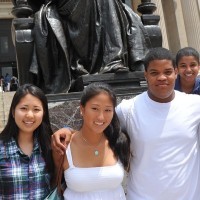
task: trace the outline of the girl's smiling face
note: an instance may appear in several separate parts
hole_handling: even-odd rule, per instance
[[[27,94],[22,98],[15,108],[13,112],[13,116],[17,125],[19,128],[19,134],[33,134],[33,133],[39,126],[42,122],[44,113],[42,102],[36,97],[30,94]]]
[[[105,92],[102,92],[100,93],[89,100],[84,107],[82,106],[80,107],[84,122],[83,125],[83,127],[89,129],[87,130],[94,133],[96,132],[100,133],[104,131],[106,128],[111,122],[113,117],[114,111],[114,106],[112,101],[109,95]]]

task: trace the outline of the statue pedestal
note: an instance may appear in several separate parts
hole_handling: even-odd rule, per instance
[[[73,127],[75,129],[79,129],[82,123],[82,119],[80,115],[79,106],[79,101],[84,87],[93,82],[101,81],[106,82],[111,85],[114,89],[116,93],[117,98],[117,102],[120,103],[122,99],[128,99],[133,97],[147,90],[146,82],[144,76],[144,72],[123,72],[125,73],[111,74],[113,73],[107,74],[89,75],[80,77],[76,85],[78,91],[70,93],[48,94],[47,97],[49,104],[50,119],[52,127],[54,131],[66,125]]]
[[[80,129],[80,128],[82,124],[82,117],[81,117],[79,108],[80,104],[80,97],[82,92],[76,92],[78,93],[55,94],[51,94],[47,95],[48,101],[49,112],[50,118],[51,126],[54,132],[59,129],[64,127],[66,125],[71,127],[75,129],[76,130]],[[141,93],[147,89],[141,88],[136,88],[131,91],[129,91],[129,94],[117,94],[117,100],[118,104],[124,99],[129,99]]]
[[[146,87],[146,81],[144,77],[144,72],[130,72],[126,71],[126,72],[121,71],[118,73],[99,74],[95,75],[84,75],[80,77],[76,80],[74,84],[73,91],[77,91],[75,92],[81,91],[85,88],[84,87],[93,82],[105,82],[111,85],[113,89],[114,89],[116,93],[123,93],[125,94],[130,93],[130,90],[143,87]]]

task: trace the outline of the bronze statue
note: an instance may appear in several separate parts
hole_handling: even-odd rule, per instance
[[[16,46],[19,73],[28,73],[19,79],[20,84],[31,81],[40,87],[47,93],[56,93],[67,92],[71,89],[73,92],[73,82],[81,75],[91,74],[118,73],[122,71],[139,71],[143,70],[143,59],[149,48],[152,47],[148,34],[141,21],[140,17],[129,7],[120,0],[65,0],[37,1],[33,0],[25,1],[13,0],[14,7],[13,13],[18,14],[18,18],[22,16],[14,11],[18,4],[22,1],[21,5],[33,9],[30,14],[34,19],[33,24],[29,23],[29,27],[23,30],[23,28],[18,28],[20,31],[24,31],[22,41],[26,42],[30,49],[26,52],[27,47],[23,49],[23,44]],[[17,37],[19,37],[19,32],[17,35],[18,22],[14,22],[16,38],[15,43],[20,41]]]

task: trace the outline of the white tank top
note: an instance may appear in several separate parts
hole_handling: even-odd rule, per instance
[[[111,166],[99,167],[84,168],[74,167],[69,143],[66,153],[69,165],[68,169],[64,171],[64,175],[67,186],[66,190],[64,192],[64,199],[67,200],[126,200],[125,196],[124,191],[121,184],[123,180],[124,176],[124,169],[121,163],[118,161],[115,165]]]

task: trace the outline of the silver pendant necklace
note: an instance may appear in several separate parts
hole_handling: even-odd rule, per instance
[[[84,136],[83,137],[82,131],[80,132],[81,134],[80,133],[81,137],[87,145],[93,148],[94,148],[94,155],[97,156],[99,155],[99,150],[97,148],[100,144],[102,140],[103,136],[103,133],[98,143],[96,144],[98,145],[93,145],[88,142]]]

